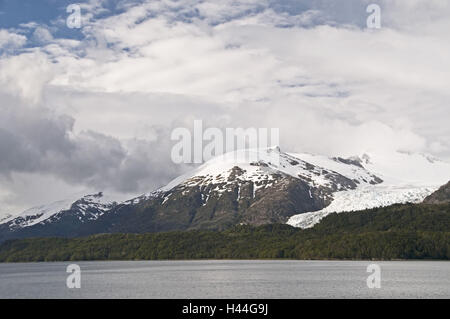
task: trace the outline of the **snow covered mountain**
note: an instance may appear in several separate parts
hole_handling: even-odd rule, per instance
[[[380,178],[366,170],[360,163],[351,160],[335,159],[336,164],[346,175],[303,160],[298,157],[281,152],[279,148],[272,148],[262,151],[250,151],[258,154],[250,154],[243,152],[236,152],[217,157],[191,172],[176,179],[163,188],[127,202],[127,204],[136,205],[144,202],[154,210],[162,213],[156,214],[154,222],[163,224],[164,229],[169,225],[178,229],[181,221],[188,229],[209,228],[222,228],[237,224],[259,225],[269,223],[286,223],[290,217],[296,214],[319,210],[331,204],[335,192],[354,190],[363,185],[375,185],[383,182]],[[124,220],[120,223],[127,229],[128,220]],[[147,203],[157,203],[156,207]],[[248,160],[255,157],[259,160]]]
[[[114,199],[107,197],[101,192],[93,195],[87,195],[81,198],[74,197],[49,204],[36,207],[27,210],[17,216],[11,216],[2,222],[8,224],[11,230],[15,229],[28,227],[39,224],[50,223],[56,221],[69,212],[79,220],[79,222],[83,223],[90,220],[94,220],[113,208],[117,203]]]
[[[0,221],[0,239],[46,236],[80,236],[98,233],[119,232],[152,232],[195,229],[223,229],[238,224],[260,225],[270,223],[287,223],[297,227],[310,228],[328,213],[357,210],[405,202],[420,202],[450,178],[450,164],[419,154],[396,153],[391,156],[370,154],[349,158],[329,157],[307,154],[287,154],[276,147],[263,150],[238,151],[214,158],[191,172],[176,179],[161,189],[126,201],[118,201],[107,197],[102,193],[85,196],[80,199],[74,198],[31,209],[17,216]]]
[[[96,194],[84,196],[78,199],[75,195],[68,199],[32,208],[25,211],[17,216],[9,216],[3,219],[0,223],[0,240],[4,237],[8,238],[12,234],[17,234],[21,237],[27,237],[35,235],[64,236],[71,230],[98,219],[102,215],[111,210],[118,204],[113,198],[106,196],[101,192]]]
[[[354,158],[369,171],[383,179],[383,183],[375,185],[361,185],[357,188],[349,192],[337,192],[333,194],[334,199],[330,205],[318,211],[295,215],[290,218],[287,223],[295,227],[306,228],[312,227],[324,217],[333,212],[338,212],[354,211],[390,205],[397,203],[420,203],[429,195],[435,191],[442,185],[450,180],[450,163],[444,162],[425,154],[413,154],[396,152],[387,154],[367,154]],[[315,164],[328,167],[345,175],[344,166],[337,167],[334,159],[308,154],[294,154],[298,157]]]

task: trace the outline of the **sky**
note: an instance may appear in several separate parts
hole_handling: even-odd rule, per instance
[[[175,164],[171,159],[171,132],[178,127],[192,128],[194,120],[202,120],[205,127],[230,128],[245,127],[280,128],[280,149],[291,152],[307,152],[335,156],[350,156],[373,152],[422,152],[450,161],[449,125],[450,95],[450,2],[446,0],[354,0],[342,1],[320,0],[224,0],[220,1],[172,0],[89,0],[76,2],[81,6],[81,28],[68,28],[66,21],[70,14],[65,9],[74,2],[66,0],[0,0],[0,214],[15,213],[30,207],[62,199],[73,193],[86,194],[103,190],[125,197],[152,191],[193,167],[188,164]],[[381,29],[367,28],[367,6],[374,3],[381,7]]]

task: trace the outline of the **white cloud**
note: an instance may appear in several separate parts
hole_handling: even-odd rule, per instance
[[[301,115],[307,112],[317,113],[318,118],[331,114],[341,121],[360,124],[370,120],[377,120],[393,128],[399,118],[414,123],[409,129],[432,140],[449,133],[444,122],[448,98],[447,87],[450,65],[446,56],[450,49],[444,33],[437,33],[432,37],[386,27],[377,32],[351,27],[329,26],[282,28],[276,27],[283,22],[292,24],[292,16],[276,12],[259,2],[232,2],[213,4],[193,1],[189,2],[160,1],[134,7],[123,14],[98,21],[84,31],[97,41],[85,47],[86,56],[82,59],[67,59],[63,61],[71,71],[62,73],[51,83],[87,91],[163,93],[198,97],[213,104],[226,104],[231,108],[239,107],[242,114],[250,113],[256,106],[288,112],[302,124]],[[384,11],[392,16],[401,15],[396,5],[391,10],[386,3]],[[199,11],[187,21],[174,19]],[[429,134],[437,127],[441,129],[435,134]],[[349,130],[348,136],[355,135]]]
[[[80,177],[89,172],[99,187],[101,179],[119,189],[109,180],[119,177],[126,181],[126,190],[146,191],[184,170],[165,163],[170,153],[169,129],[180,125],[189,126],[194,119],[203,119],[208,126],[225,127],[280,127],[282,147],[290,151],[305,151],[335,155],[351,155],[373,150],[425,151],[450,159],[448,116],[449,112],[450,46],[447,34],[450,27],[450,8],[445,1],[412,1],[405,5],[398,1],[382,1],[382,30],[366,30],[361,21],[365,21],[364,1],[359,3],[360,10],[350,10],[352,6],[326,5],[324,1],[300,1],[297,5],[311,3],[302,11],[291,13],[266,1],[234,1],[208,2],[191,0],[181,1],[163,0],[127,7],[124,13],[96,20],[95,15],[103,11],[100,0],[92,2],[82,31],[86,38],[81,41],[43,37],[45,45],[16,56],[5,56],[0,61],[0,82],[7,93],[75,119],[72,132],[84,147],[96,149],[101,138],[91,138],[97,134],[109,137],[126,153],[117,166],[96,175],[91,171],[92,167],[78,167]],[[94,185],[88,178],[72,179],[60,162],[50,163],[60,171],[46,169],[65,181],[83,185]],[[96,161],[84,156],[92,151],[85,149],[78,154],[84,163]],[[88,131],[96,132],[89,136],[83,135]]]
[[[7,56],[0,59],[0,94],[3,93],[16,96],[26,100],[30,104],[35,105],[41,101],[44,86],[52,79],[54,75],[51,63],[46,55],[39,51],[32,51],[13,56]]]
[[[33,36],[38,42],[43,43],[47,43],[52,41],[53,39],[53,37],[49,30],[46,28],[40,26],[36,28],[33,34]]]
[[[18,34],[9,32],[9,31],[2,29],[0,29],[0,53],[2,49],[3,50],[8,49],[13,49],[22,47],[26,43],[27,39],[25,36]]]

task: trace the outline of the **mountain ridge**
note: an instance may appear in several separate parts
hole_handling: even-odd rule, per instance
[[[386,174],[376,174],[366,168],[373,164],[370,155],[349,158],[335,157],[331,158],[309,154],[298,154],[284,153],[278,148],[270,148],[265,150],[257,150],[258,160],[250,160],[242,157],[246,153],[225,154],[206,163],[191,172],[176,179],[158,190],[121,202],[106,199],[103,193],[85,196],[72,203],[60,202],[65,208],[51,213],[37,210],[38,214],[15,217],[0,224],[0,240],[15,238],[46,236],[62,236],[73,237],[89,235],[97,233],[131,232],[136,233],[181,230],[208,229],[223,230],[237,224],[260,225],[275,223],[286,223],[303,228],[310,228],[331,212],[350,210],[359,199],[362,209],[388,205],[399,202],[420,202],[440,185],[431,187],[399,186],[390,182],[385,182]]]

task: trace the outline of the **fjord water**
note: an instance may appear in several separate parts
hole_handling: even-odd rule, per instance
[[[450,298],[450,262],[442,261],[403,261],[381,262],[359,261],[115,261],[111,262],[74,262],[81,267],[81,289],[68,289],[66,283],[67,276],[66,268],[72,262],[0,264],[0,298],[184,298],[358,298]],[[369,289],[366,282],[368,275],[367,266],[374,263],[381,266],[381,288]]]

